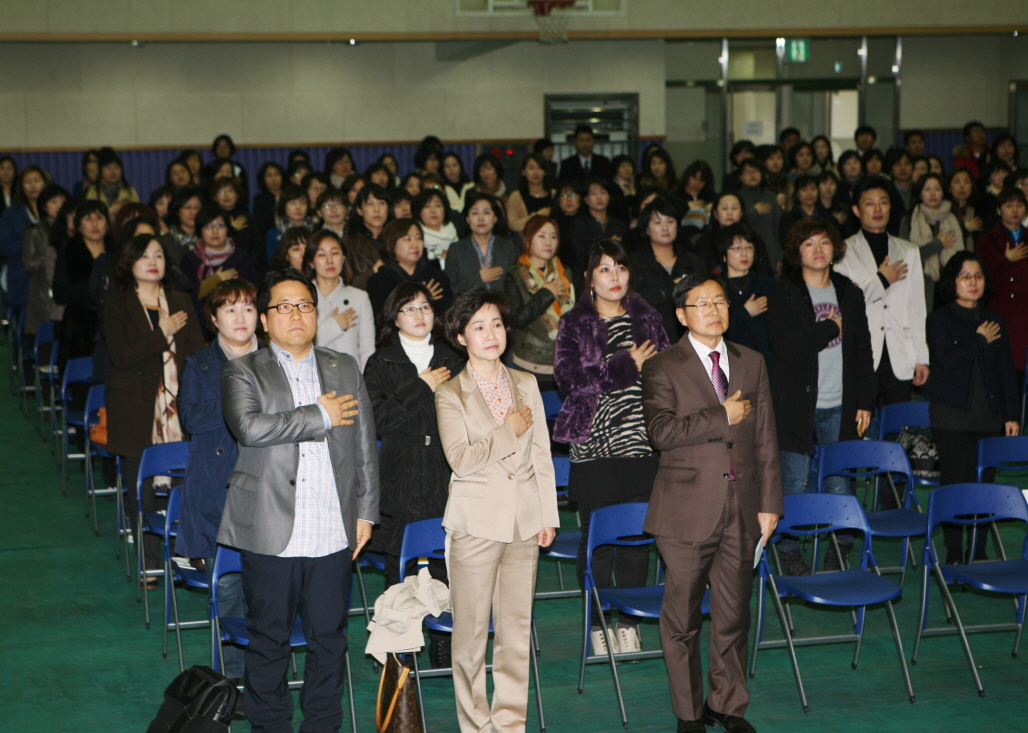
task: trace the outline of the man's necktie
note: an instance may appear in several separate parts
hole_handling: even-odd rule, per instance
[[[586,159],[583,166],[583,171],[586,176],[590,173],[590,159]]]
[[[720,352],[712,351],[710,357],[712,363],[711,372],[711,379],[719,401],[723,403],[727,395],[728,381],[726,376],[719,364]]]
[[[727,378],[719,363],[721,353],[713,350],[710,354],[712,364],[711,371],[711,380],[718,398],[722,404],[727,396],[728,382]],[[735,479],[734,466],[730,463],[728,478],[733,480]]]

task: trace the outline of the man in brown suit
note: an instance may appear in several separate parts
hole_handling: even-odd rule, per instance
[[[745,673],[754,557],[758,542],[766,543],[784,509],[775,425],[766,366],[760,354],[721,338],[729,323],[728,302],[722,282],[713,275],[701,273],[684,277],[675,287],[676,315],[689,332],[674,346],[644,362],[642,373],[644,405],[650,440],[662,452],[644,530],[654,535],[668,571],[660,627],[678,733],[703,733],[706,725],[719,726],[729,733],[753,733],[754,727],[743,718],[749,698]],[[711,591],[708,697],[704,703],[699,641],[702,597],[709,581]]]

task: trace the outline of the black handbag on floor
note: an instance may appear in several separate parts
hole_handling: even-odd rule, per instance
[[[148,733],[227,733],[241,693],[228,679],[206,666],[196,665],[177,676],[165,691],[165,700],[148,729]]]

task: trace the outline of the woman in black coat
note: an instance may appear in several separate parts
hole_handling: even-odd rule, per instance
[[[57,304],[65,306],[59,338],[61,342],[61,364],[69,359],[92,355],[99,322],[97,307],[90,297],[90,280],[95,261],[104,254],[110,240],[109,234],[110,226],[107,206],[100,200],[87,200],[78,205],[73,218],[75,235],[57,254],[52,289],[54,300]]]
[[[464,361],[437,335],[435,308],[431,293],[421,283],[402,283],[389,295],[382,312],[379,348],[366,363],[364,378],[372,403],[376,429],[382,442],[380,452],[380,525],[373,534],[372,548],[386,556],[386,587],[402,581],[408,570],[399,568],[399,556],[405,526],[411,522],[443,516],[446,504],[451,471],[440,444],[434,402],[435,388],[463,369]],[[432,576],[446,582],[445,563],[430,563]]]
[[[382,313],[389,296],[397,286],[403,283],[421,283],[428,289],[440,313],[444,312],[452,300],[453,294],[449,279],[436,262],[424,256],[425,251],[421,225],[412,219],[397,219],[387,224],[381,231],[381,250],[384,263],[367,281],[367,290],[376,318]]]
[[[724,335],[728,340],[755,350],[763,355],[768,369],[769,378],[773,383],[774,363],[769,343],[767,324],[768,299],[776,286],[776,280],[756,272],[757,256],[757,235],[746,223],[738,222],[729,226],[720,228],[714,238],[715,245],[722,262],[721,269],[728,286],[730,325]]]
[[[944,485],[977,482],[977,449],[979,440],[1002,435],[1018,435],[1020,397],[1006,324],[1002,316],[979,306],[991,296],[991,287],[983,262],[973,253],[962,250],[948,261],[939,280],[940,293],[953,301],[929,314],[926,323],[926,334],[931,360],[932,374],[926,389],[930,402],[929,410],[932,434],[940,459],[940,483]],[[955,525],[943,527],[948,564],[966,562],[961,540],[961,527]],[[985,559],[985,532],[979,531],[974,560]]]
[[[666,199],[658,197],[645,206],[640,214],[638,228],[648,238],[648,242],[642,245],[631,255],[632,289],[660,314],[667,336],[671,343],[677,342],[685,330],[675,314],[673,294],[675,283],[685,275],[705,269],[703,261],[690,251],[679,236],[677,213],[671,203]]]
[[[862,290],[846,277],[832,270],[831,265],[844,257],[846,247],[834,225],[829,221],[809,217],[798,222],[785,242],[784,257],[789,270],[769,297],[767,320],[770,347],[774,357],[775,379],[770,390],[776,415],[783,488],[784,494],[802,493],[807,479],[815,434],[821,447],[839,441],[859,439],[868,427],[877,389],[870,336]],[[793,574],[809,573],[799,552],[799,543],[793,538],[785,538],[780,549],[784,573]],[[849,493],[849,481],[833,476],[822,489],[829,493]],[[838,537],[844,561],[854,538],[840,533]],[[838,569],[839,560],[831,549],[825,561],[825,569]]]

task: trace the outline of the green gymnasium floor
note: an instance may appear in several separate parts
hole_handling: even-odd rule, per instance
[[[73,469],[67,499],[61,495],[59,474],[49,449],[4,385],[0,389],[0,488],[4,508],[0,544],[0,678],[5,681],[0,706],[0,730],[22,733],[136,733],[144,731],[162,700],[163,689],[178,671],[176,654],[162,659],[160,620],[148,631],[143,626],[143,609],[114,554],[114,499],[100,501],[101,536],[95,537],[84,515],[84,473]],[[919,664],[910,668],[917,704],[907,702],[884,609],[870,610],[859,669],[850,669],[851,645],[800,648],[797,652],[812,711],[803,714],[785,650],[761,651],[748,717],[762,733],[801,731],[930,731],[938,733],[979,729],[1028,730],[1023,706],[1028,686],[1028,651],[1019,659],[1011,659],[1012,633],[977,634],[970,637],[987,697],[979,699],[956,637],[926,639]],[[540,660],[548,730],[557,733],[622,731],[609,673],[605,666],[589,666],[585,694],[576,694],[582,603],[579,599],[541,601],[536,607],[543,653]],[[660,659],[620,665],[631,731],[674,731],[665,667]],[[374,731],[374,703],[378,681],[362,651],[366,637],[362,618],[354,617],[352,655],[359,731]],[[452,686],[448,678],[424,681],[429,730],[436,733],[456,731]],[[850,621],[848,612],[829,613],[793,606],[798,633],[843,633]],[[956,598],[966,621],[979,612],[985,621],[1011,620],[1012,604],[963,592]],[[919,574],[908,574],[904,598],[896,605],[905,649],[909,658],[916,614]],[[208,630],[184,631],[186,665],[209,663]],[[205,598],[198,592],[179,592],[183,619],[205,615]],[[551,560],[540,563],[540,589],[556,589],[556,574]],[[877,554],[885,565],[898,558],[898,545],[882,543]],[[658,643],[657,627],[651,624],[643,628],[644,648]],[[933,624],[942,622],[938,592],[933,589]],[[768,637],[781,635],[774,612],[769,616]],[[533,697],[527,731],[538,730]],[[381,589],[381,576],[368,574],[372,590]],[[161,594],[151,593],[159,620]],[[236,732],[250,730],[245,722],[234,725]],[[0,349],[0,363],[7,363],[6,349]]]

